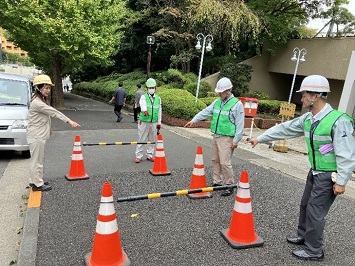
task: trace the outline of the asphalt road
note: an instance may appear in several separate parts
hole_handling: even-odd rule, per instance
[[[211,183],[210,150],[210,141],[201,138],[189,139],[162,128],[167,164],[172,173],[170,176],[151,176],[148,171],[152,167],[152,163],[145,161],[139,164],[134,163],[134,146],[125,146],[83,147],[85,166],[90,179],[79,181],[67,181],[64,177],[68,170],[74,136],[79,133],[82,142],[92,142],[135,141],[137,137],[136,124],[131,123],[133,117],[125,116],[121,123],[116,123],[110,105],[106,111],[99,103],[95,110],[69,110],[63,112],[82,125],[81,130],[68,130],[67,126],[59,121],[54,123],[55,135],[48,143],[46,151],[46,178],[52,182],[53,190],[43,195],[40,217],[38,245],[36,260],[37,266],[58,265],[82,265],[85,254],[91,251],[99,205],[102,186],[105,181],[111,182],[115,198],[133,195],[176,190],[189,187],[197,146],[202,144],[207,181]],[[248,158],[258,156],[238,149],[233,159],[233,166],[237,180],[241,171],[245,169],[249,172],[255,225],[255,232],[264,239],[265,243],[263,247],[240,250],[233,250],[221,237],[219,231],[229,227],[234,203],[236,197],[221,197],[219,192],[215,192],[211,199],[191,200],[184,196],[115,204],[122,245],[133,265],[302,265],[314,265],[293,258],[290,253],[295,247],[286,243],[285,236],[295,232],[297,223],[298,207],[304,184],[299,180],[272,170],[263,168],[248,162]],[[355,261],[352,240],[355,238],[353,212],[354,201],[341,196],[335,203],[328,216],[324,243],[326,258],[320,265],[353,265]]]
[[[304,185],[303,181],[277,171],[251,163],[262,156],[237,148],[233,158],[233,167],[237,181],[242,170],[248,170],[251,186],[252,204],[256,233],[266,241],[262,247],[239,250],[232,249],[220,235],[220,230],[229,228],[235,197],[221,197],[219,192],[214,192],[211,199],[192,200],[184,196],[132,202],[115,203],[118,226],[120,233],[122,246],[133,265],[298,265],[354,265],[353,240],[355,236],[355,222],[353,218],[354,200],[347,197],[338,197],[328,216],[324,238],[325,248],[325,260],[320,263],[299,261],[290,254],[296,247],[286,243],[285,237],[297,230],[298,208]],[[162,129],[167,165],[172,174],[168,176],[153,176],[148,173],[153,164],[145,160],[139,164],[134,163],[135,146],[82,146],[86,171],[90,177],[88,180],[68,181],[63,177],[69,170],[74,138],[76,134],[80,135],[82,143],[110,142],[119,141],[128,142],[137,140],[137,125],[132,123],[133,117],[126,114],[121,123],[116,123],[112,106],[68,94],[64,100],[68,109],[63,111],[69,117],[83,126],[78,129],[72,129],[61,121],[53,119],[54,136],[48,141],[46,148],[45,175],[54,187],[52,191],[43,193],[40,211],[36,261],[36,266],[60,266],[83,265],[84,255],[91,251],[100,201],[102,185],[107,181],[112,183],[114,198],[157,192],[172,191],[188,188],[192,172],[197,146],[202,145],[207,181],[209,185],[212,180],[210,157],[210,140],[196,136],[188,138],[168,130],[168,127]]]

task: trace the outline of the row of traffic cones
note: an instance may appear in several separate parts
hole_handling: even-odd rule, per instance
[[[101,199],[92,251],[86,255],[84,259],[86,266],[126,266],[130,265],[130,261],[125,252],[123,251],[117,224],[117,220],[113,202],[113,196],[111,183],[105,182],[102,189]],[[254,229],[254,221],[252,211],[251,203],[249,179],[247,171],[242,171],[236,197],[229,229],[220,230],[222,236],[232,248],[241,249],[262,246],[264,242],[262,238],[257,235]]]
[[[70,181],[81,180],[88,179],[89,177],[86,172],[85,167],[81,146],[80,136],[76,135],[74,140],[74,144],[70,166],[68,174],[65,175],[65,178]],[[162,133],[157,136],[157,143],[153,168],[149,171],[152,175],[157,176],[170,175],[171,173],[168,169],[164,150]]]
[[[85,256],[85,262],[87,266],[125,266],[130,265],[130,261],[122,248],[117,223],[116,214],[114,210],[112,188],[110,183],[106,182],[103,186],[100,206],[92,251]],[[263,239],[256,234],[254,227],[254,221],[252,212],[250,192],[249,177],[247,171],[242,171],[240,179],[229,229],[220,230],[221,235],[232,247],[237,249],[261,246],[263,245]],[[88,177],[85,171],[84,163],[81,150],[80,137],[76,135],[74,143],[73,155],[69,173],[65,176],[69,180],[74,180],[87,179]],[[200,145],[197,149],[193,172],[191,178],[190,185],[190,189],[193,189],[206,187],[206,179],[203,161],[202,148]],[[163,144],[161,133],[158,137],[155,162],[151,171],[149,172],[153,175],[166,175],[171,173],[167,167]],[[189,194],[189,198],[208,198],[212,196],[210,192],[200,192],[202,193]]]

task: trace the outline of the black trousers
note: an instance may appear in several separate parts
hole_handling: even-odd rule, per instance
[[[115,106],[114,111],[117,117],[120,118],[121,116],[121,110],[123,106],[124,105],[116,105],[115,103]]]
[[[138,116],[141,111],[141,108],[139,107],[135,108],[134,109],[134,121],[138,121]]]
[[[333,182],[331,179],[331,172],[326,172],[313,175],[311,169],[308,174],[306,184],[300,206],[300,212],[298,228],[297,234],[305,239],[305,249],[307,253],[317,255],[322,253],[323,247],[323,232],[325,224],[325,217],[336,197],[333,191]]]

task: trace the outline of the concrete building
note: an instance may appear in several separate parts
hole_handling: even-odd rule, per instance
[[[288,101],[293,77],[295,71],[296,63],[290,60],[293,55],[293,49],[297,47],[300,49],[304,48],[308,51],[305,56],[305,62],[299,65],[292,95],[291,102],[301,106],[301,95],[294,92],[299,89],[301,83],[304,77],[309,75],[316,74],[325,76],[330,81],[331,92],[328,96],[328,102],[335,108],[346,112],[355,118],[355,37],[345,37],[343,38],[324,38],[306,39],[290,40],[285,46],[279,47],[274,55],[265,53],[247,60],[242,63],[251,65],[253,67],[252,78],[250,85],[250,91],[258,90],[267,92],[272,99]]]
[[[344,37],[340,38],[326,38],[304,39],[291,40],[285,45],[279,47],[274,55],[266,53],[251,58],[240,63],[251,65],[253,68],[252,77],[250,85],[250,91],[263,91],[268,93],[272,99],[288,101],[291,90],[292,81],[296,66],[296,62],[290,61],[293,54],[293,49],[297,47],[300,49],[305,48],[307,52],[305,55],[305,62],[299,64],[291,99],[291,103],[295,103],[301,110],[301,95],[294,92],[299,89],[303,78],[309,75],[316,74],[325,76],[330,81],[331,92],[328,96],[327,101],[331,104],[333,108],[343,111],[355,118],[355,37]],[[219,72],[203,79],[214,87],[219,78]]]
[[[0,29],[0,37],[1,47],[2,51],[5,51],[10,53],[17,54],[21,56],[27,56],[27,52],[22,50],[13,43],[7,40],[3,33],[3,29],[1,27]]]

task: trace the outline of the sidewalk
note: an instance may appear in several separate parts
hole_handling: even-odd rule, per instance
[[[273,169],[294,177],[305,181],[309,170],[309,163],[307,153],[307,148],[303,137],[300,137],[286,140],[286,144],[288,148],[288,153],[283,153],[275,151],[270,147],[270,143],[260,143],[255,148],[251,148],[251,145],[246,142],[250,134],[250,128],[244,129],[243,138],[237,148],[243,151],[234,152],[234,156],[242,158],[263,167]],[[212,139],[212,135],[210,129],[202,128],[190,128],[176,127],[164,125],[164,128],[184,136],[192,139],[201,138]],[[347,183],[345,195],[355,199],[355,173]],[[265,130],[253,128],[252,133],[252,137],[256,137],[262,134]],[[253,153],[255,156],[246,155],[245,152]]]

